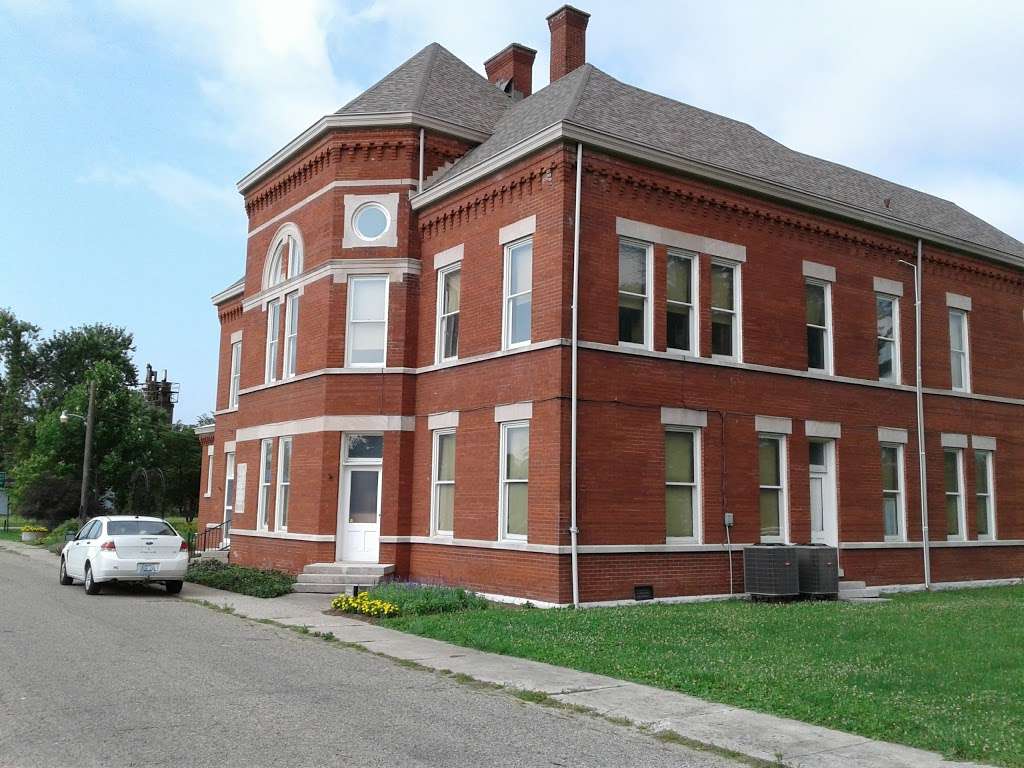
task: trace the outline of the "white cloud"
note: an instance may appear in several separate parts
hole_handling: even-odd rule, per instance
[[[109,165],[96,165],[89,172],[78,177],[77,181],[82,184],[92,184],[119,187],[136,187],[141,188],[179,209],[196,216],[223,215],[228,212],[236,214],[240,207],[240,199],[231,185],[218,184],[197,176],[186,170],[161,163],[132,167],[113,167]]]

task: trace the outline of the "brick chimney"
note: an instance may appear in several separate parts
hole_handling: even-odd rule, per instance
[[[495,84],[515,99],[520,99],[530,96],[532,92],[532,68],[537,51],[517,43],[513,43],[483,63],[489,81]]]
[[[569,5],[564,5],[547,17],[550,33],[550,81],[554,82],[586,63],[585,47],[587,27],[590,15]]]

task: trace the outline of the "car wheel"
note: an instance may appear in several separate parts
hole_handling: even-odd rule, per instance
[[[172,581],[166,581],[165,584],[166,590],[168,594],[177,594],[181,592],[183,586],[183,582],[179,580]]]
[[[86,594],[91,595],[95,595],[100,594],[101,588],[101,584],[94,580],[91,566],[87,564],[85,570],[85,579],[84,581]]]
[[[73,578],[68,575],[66,569],[66,562],[64,558],[61,558],[59,574],[59,580],[60,584],[65,586],[73,584]]]

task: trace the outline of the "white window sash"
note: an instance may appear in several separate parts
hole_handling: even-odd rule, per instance
[[[693,482],[671,482],[666,479],[665,483],[666,487],[690,487],[692,491],[692,504],[691,511],[693,536],[687,537],[675,537],[666,535],[666,543],[703,543],[702,474],[702,457],[701,430],[696,428],[670,427],[665,430],[666,433],[675,432],[681,432],[693,434]]]
[[[452,525],[452,530],[441,529],[439,525],[439,506],[438,501],[439,491],[442,486],[451,486],[454,490],[455,480],[440,480],[438,476],[440,467],[440,442],[442,437],[456,434],[456,429],[442,429],[433,431],[432,442],[432,462],[431,515],[431,534],[437,536],[453,536],[454,519]]]
[[[275,499],[275,530],[283,532],[288,530],[287,525],[290,502],[290,482],[291,466],[292,436],[279,438],[278,452],[277,483]]]
[[[229,408],[238,408],[240,385],[241,347],[242,342],[238,341],[231,344],[231,371],[229,385]]]
[[[881,443],[879,448],[889,448],[895,450],[896,458],[896,476],[897,488],[885,488],[883,482],[882,493],[883,500],[890,497],[895,499],[896,505],[896,513],[897,533],[893,535],[884,533],[884,518],[883,522],[883,536],[885,541],[906,541],[907,537],[905,468],[904,459],[904,446],[894,443]]]
[[[644,294],[636,293],[618,288],[618,298],[625,297],[639,298],[643,303],[643,316],[644,320],[643,341],[639,343],[620,340],[618,342],[620,346],[644,349],[653,349],[653,313],[652,309],[653,285],[653,243],[627,238],[620,238],[619,243],[632,245],[639,248],[643,248],[645,252],[644,261],[645,278],[644,283]]]
[[[976,493],[976,505],[978,497],[984,497],[987,501],[987,518],[988,532],[984,534],[978,534],[978,540],[993,541],[997,540],[996,521],[996,505],[995,484],[994,451],[984,450],[975,453],[983,455],[985,464],[986,488],[986,494]]]
[[[503,349],[509,349],[529,345],[532,340],[532,291],[533,257],[532,249],[533,237],[531,236],[504,244],[503,287],[503,332],[502,337]],[[511,254],[514,249],[531,242],[531,279],[529,288],[523,290],[517,293],[510,293],[511,283]],[[531,314],[530,337],[524,340],[512,341],[512,329],[513,315],[511,309],[514,300],[530,294],[531,300]]]
[[[727,267],[731,270],[732,280],[733,305],[731,309],[716,307],[710,300],[713,296],[713,289],[709,298],[712,325],[715,312],[729,314],[731,319],[732,355],[727,355],[712,353],[712,358],[742,362],[743,358],[742,311],[742,289],[741,264],[730,260],[715,259],[711,261],[712,267],[717,266]]]
[[[273,442],[272,438],[266,438],[261,441],[260,454],[260,477],[257,510],[257,530],[268,530],[268,510],[269,494],[272,482],[271,469],[272,462]]]
[[[964,477],[963,449],[955,448],[945,448],[944,453],[952,453],[956,458],[956,468],[957,486],[955,491],[950,491],[944,488],[944,495],[948,504],[949,497],[955,497],[957,504],[958,533],[949,535],[947,528],[947,541],[961,541],[966,539],[966,513]],[[943,510],[944,518],[947,513],[944,506]]]
[[[900,383],[902,379],[901,362],[900,327],[900,301],[898,297],[887,294],[876,293],[876,339],[892,345],[892,371],[890,377],[884,379],[880,376],[880,380]],[[879,299],[890,302],[892,319],[892,335],[888,337],[877,334],[877,303]]]
[[[235,487],[234,482],[236,478],[235,452],[227,452],[225,455],[226,464],[225,469],[225,479],[224,516],[225,520],[228,512],[233,512],[234,504]]]
[[[214,462],[214,453],[208,453],[207,470],[207,482],[204,497],[208,498],[212,496]]]
[[[665,298],[668,306],[686,308],[688,315],[688,332],[690,345],[689,349],[681,349],[665,344],[668,350],[699,356],[699,313],[697,309],[700,305],[698,297],[699,285],[699,260],[698,255],[669,249],[667,261],[671,261],[673,258],[690,261],[690,284],[689,289],[690,303]],[[666,269],[666,297],[667,295],[667,267]]]
[[[280,299],[272,299],[267,306],[267,332],[265,381],[269,383],[278,380],[276,362],[280,328]]]
[[[389,328],[389,304],[390,280],[387,275],[362,275],[360,276],[350,276],[347,281],[349,286],[347,300],[345,367],[354,368],[382,368],[386,366]],[[353,298],[356,284],[372,281],[383,281],[383,320],[356,320],[352,319]],[[383,347],[379,360],[364,362],[351,362],[352,350],[353,329],[360,325],[383,325]]]
[[[437,316],[435,338],[435,361],[439,363],[452,361],[458,359],[458,338],[456,338],[456,354],[452,356],[445,356],[444,346],[446,325],[451,318],[459,316],[460,310],[455,310],[450,312],[445,312],[445,286],[447,277],[456,272],[461,272],[461,262],[440,269],[437,273]],[[461,286],[460,288],[460,308],[461,310]]]
[[[499,538],[507,540],[527,540],[529,535],[509,533],[508,528],[508,490],[511,485],[522,484],[528,487],[529,479],[529,459],[527,466],[527,479],[513,479],[507,477],[507,453],[508,431],[521,428],[525,428],[527,432],[527,437],[529,441],[529,421],[518,421],[501,423],[499,459],[500,463],[499,472]],[[529,519],[529,509],[527,505],[527,522]]]
[[[808,279],[804,283],[809,286],[814,286],[822,289],[824,310],[824,326],[806,322],[807,327],[822,331],[823,337],[824,368],[811,368],[809,364],[807,370],[821,372],[831,376],[833,372],[832,321],[831,282]]]
[[[285,355],[283,377],[290,378],[296,376],[297,364],[298,304],[299,293],[295,291],[285,295]]]
[[[779,523],[779,536],[761,535],[759,540],[763,543],[788,543],[789,537],[788,504],[788,459],[787,442],[784,435],[758,433],[758,440],[765,439],[775,440],[778,446],[779,485],[759,485],[759,490],[773,490],[778,493]],[[758,523],[760,526],[760,509],[758,509]]]
[[[969,332],[969,321],[968,314],[965,310],[955,309],[949,309],[950,318],[958,316],[962,331],[962,349],[958,349],[954,344],[952,334],[950,334],[951,382],[951,388],[955,391],[971,392],[971,377],[969,351],[970,347]],[[952,371],[954,364],[961,371],[962,386],[957,386],[952,375]]]

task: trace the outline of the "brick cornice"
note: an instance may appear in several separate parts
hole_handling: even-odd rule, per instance
[[[242,317],[243,311],[241,303],[240,302],[229,306],[223,307],[218,309],[218,318],[222,325],[225,323]]]

